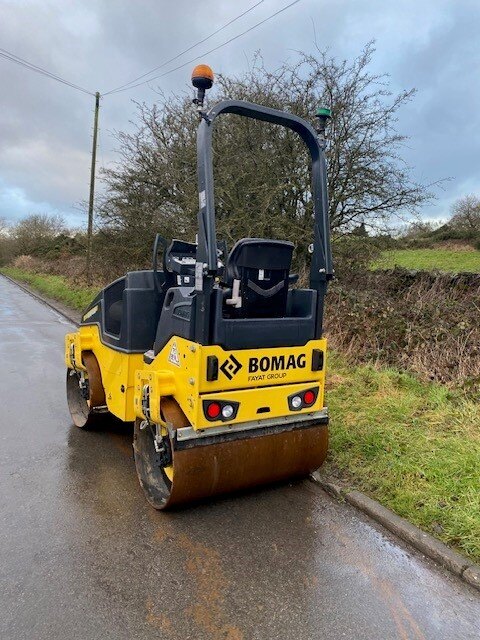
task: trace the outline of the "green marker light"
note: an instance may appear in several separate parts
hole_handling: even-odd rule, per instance
[[[329,108],[323,107],[319,107],[321,108],[318,108],[315,115],[317,116],[315,117],[320,117],[331,118],[331,111]]]

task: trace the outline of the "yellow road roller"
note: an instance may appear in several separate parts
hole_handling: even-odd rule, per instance
[[[139,481],[151,506],[159,509],[249,487],[306,475],[321,465],[327,453],[328,415],[324,400],[326,341],[322,336],[323,307],[328,282],[332,275],[324,150],[328,109],[318,109],[316,127],[294,115],[245,101],[225,100],[204,111],[204,92],[212,86],[213,75],[209,67],[200,64],[192,74],[199,120],[197,135],[197,163],[199,208],[197,241],[166,240],[159,235],[155,237],[152,269],[128,273],[104,288],[84,311],[78,332],[66,335],[67,399],[74,425],[86,429],[112,415],[124,422],[134,422],[133,453]],[[294,287],[298,276],[290,273],[294,244],[276,239],[240,238],[230,250],[216,237],[212,150],[212,133],[216,119],[228,113],[281,126],[296,132],[306,146],[311,158],[311,190],[313,241],[308,247],[311,257],[309,288]]]

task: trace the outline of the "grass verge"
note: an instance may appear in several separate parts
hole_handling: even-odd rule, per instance
[[[79,311],[83,311],[88,304],[98,292],[98,288],[92,288],[76,286],[62,276],[32,273],[15,267],[1,267],[0,272],[18,281],[24,282],[48,297],[63,303]]]
[[[330,358],[330,380],[326,395],[331,417],[330,436],[330,451],[325,471],[349,486],[364,492],[416,525],[466,554],[476,562],[480,560],[480,406],[458,392],[452,393],[443,385],[420,382],[411,375],[388,369],[347,365],[337,353]]]
[[[475,251],[439,249],[406,249],[404,250],[393,250],[385,251],[382,256],[374,265],[374,269],[389,269],[397,266],[413,270],[426,270],[430,271],[435,270],[454,273],[469,272],[476,273],[480,273],[480,251]]]
[[[408,520],[466,554],[476,562],[480,560],[480,406],[457,392],[452,392],[442,385],[421,382],[407,373],[367,366],[351,366],[337,353],[330,355],[327,397],[331,418],[329,455],[325,467],[326,472],[351,487],[363,491]],[[11,267],[4,267],[0,271],[13,278],[25,282],[45,295],[78,309],[83,309],[97,293],[97,289],[76,287],[60,276],[34,274]]]

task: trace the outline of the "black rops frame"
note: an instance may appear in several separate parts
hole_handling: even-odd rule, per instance
[[[319,338],[322,332],[323,301],[328,281],[333,276],[330,241],[326,168],[323,142],[319,141],[316,132],[308,122],[292,114],[244,101],[228,100],[219,103],[203,116],[197,131],[197,165],[199,198],[198,231],[195,288],[195,340],[201,344],[208,344],[211,309],[211,295],[218,269],[217,244],[216,240],[212,146],[213,123],[219,115],[230,113],[257,120],[278,124],[294,131],[302,138],[310,153],[312,164],[312,185],[314,220],[314,239],[310,273],[310,287],[317,291],[316,325],[315,336]]]

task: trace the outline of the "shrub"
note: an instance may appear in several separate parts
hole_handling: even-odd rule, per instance
[[[342,281],[350,281],[353,277],[357,282],[362,278],[362,274],[366,274],[371,264],[379,259],[383,247],[384,249],[384,242],[357,236],[351,235],[333,238],[332,247],[336,277]]]
[[[334,283],[327,298],[326,329],[333,345],[346,353],[354,362],[379,362],[416,373],[424,379],[434,380],[450,385],[458,385],[471,390],[480,389],[480,326],[478,322],[478,309],[480,305],[480,276],[464,274],[455,276],[446,274],[414,273],[404,270],[397,269],[384,272],[368,272],[355,279],[353,274]]]
[[[34,273],[42,272],[42,262],[41,260],[30,255],[21,255],[16,257],[13,261],[13,265],[15,268]]]

